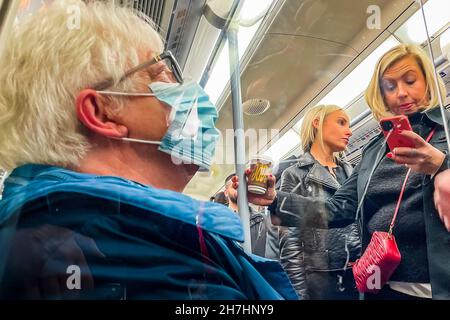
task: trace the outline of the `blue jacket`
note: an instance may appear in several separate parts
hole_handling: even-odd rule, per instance
[[[297,299],[295,292],[280,265],[276,262],[253,255],[247,255],[235,241],[243,241],[243,232],[239,218],[226,207],[218,204],[198,201],[179,193],[150,187],[117,177],[82,174],[56,167],[30,164],[15,169],[7,180],[0,206],[0,277],[4,273],[3,280],[8,279],[10,258],[22,252],[7,253],[14,243],[17,230],[31,230],[48,225],[66,228],[75,233],[92,239],[105,257],[92,256],[81,242],[77,242],[84,254],[94,281],[94,289],[82,291],[82,298],[104,299],[111,298],[144,299]],[[9,283],[6,292],[13,293],[14,283]]]

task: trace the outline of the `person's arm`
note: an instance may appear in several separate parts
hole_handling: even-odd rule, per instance
[[[306,224],[313,227],[325,228],[332,227],[342,227],[354,221],[358,204],[357,185],[357,180],[359,169],[359,165],[349,178],[331,198],[325,199],[318,197],[305,197],[300,195],[278,191],[276,205],[274,212],[280,219],[283,226],[298,226]]]
[[[49,224],[44,224],[39,226],[23,228],[16,230],[9,243],[9,248],[2,248],[9,251],[9,255],[5,262],[5,271],[0,288],[2,298],[9,299],[60,299],[64,298],[79,299],[81,290],[90,290],[94,288],[94,281],[85,256],[91,256],[99,258],[104,258],[103,254],[98,248],[93,239],[85,236],[63,227]],[[77,271],[79,269],[79,281],[76,281]],[[75,273],[72,277],[70,271]]]
[[[112,297],[110,287],[116,284],[120,288],[126,288],[127,299],[253,299],[252,290],[246,290],[246,278],[233,273],[233,268],[226,265],[231,258],[225,258],[223,251],[211,238],[206,231],[203,235],[209,256],[216,263],[204,264],[209,259],[202,256],[197,228],[159,214],[154,214],[136,207],[125,205],[117,206],[115,202],[111,202],[93,197],[88,199],[83,195],[80,200],[77,196],[69,197],[52,203],[53,207],[60,208],[56,214],[45,209],[32,215],[42,217],[42,224],[17,230],[10,242],[2,246],[2,250],[9,250],[10,256],[5,262],[5,271],[0,279],[0,292],[2,298],[11,299],[98,299],[122,298],[122,290]],[[70,274],[66,272],[70,266],[79,267],[80,287],[72,290],[66,284],[77,283],[77,273]],[[204,279],[204,271],[212,273],[215,277]],[[26,219],[22,222],[28,226],[32,223]],[[48,225],[46,221],[52,221],[59,225]]]
[[[322,198],[314,197],[307,197],[287,192],[275,190],[275,177],[269,175],[267,182],[267,192],[263,195],[258,195],[248,192],[248,201],[257,205],[268,206],[271,213],[274,217],[271,222],[277,225],[298,227],[302,225],[307,225],[311,227],[324,228],[344,227],[354,221],[358,205],[357,180],[359,172],[360,163],[355,169],[349,178],[334,195],[333,197],[326,200]],[[236,189],[240,186],[237,176],[234,175],[232,187]],[[252,173],[250,170],[246,170],[246,176]]]
[[[280,260],[281,265],[288,275],[291,282],[299,296],[303,299],[309,299],[306,283],[306,273],[303,256],[303,248],[300,239],[300,229],[296,228],[280,227],[279,230]]]
[[[436,175],[434,182],[435,187],[434,196],[434,200],[435,206],[444,225],[446,229],[450,232],[450,170],[446,170]]]
[[[282,173],[281,178],[280,186],[279,190],[284,192],[289,193],[293,192],[298,186],[299,182],[300,184],[300,179],[298,175],[296,175],[292,168],[289,168]]]
[[[303,299],[310,299],[307,293],[306,280],[306,272],[303,259],[303,248],[300,241],[300,229],[296,228],[280,227],[279,232],[280,260],[281,265],[288,275],[298,295]],[[287,193],[291,193],[297,189],[300,182],[301,177],[295,173],[295,169],[291,168],[286,170],[282,173],[279,190]]]

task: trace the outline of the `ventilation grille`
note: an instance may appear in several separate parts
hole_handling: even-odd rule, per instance
[[[122,2],[128,6],[132,7],[137,10],[143,13],[147,16],[157,25],[158,29],[162,28],[161,27],[162,17],[164,10],[165,0],[123,0]]]
[[[352,166],[355,167],[360,161],[362,157],[362,150],[359,150],[359,154],[355,155],[354,156],[353,158],[349,159],[347,157],[347,159]]]
[[[270,105],[270,101],[265,99],[249,99],[243,103],[243,112],[248,115],[259,115],[265,112],[269,109]]]
[[[353,135],[350,139],[349,143],[347,147],[346,157],[349,162],[354,166],[360,162],[362,154],[363,147],[374,137],[378,135],[381,131],[379,124],[372,118],[361,126],[353,130]]]

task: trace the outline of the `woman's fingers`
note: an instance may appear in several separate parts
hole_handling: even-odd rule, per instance
[[[413,158],[422,157],[423,155],[421,151],[415,148],[400,147],[393,149],[393,155],[398,156],[411,157]]]
[[[431,175],[435,173],[440,167],[445,158],[445,154],[431,145],[424,141],[424,143],[421,147],[417,148],[399,147],[388,153],[387,157],[399,164],[404,164],[408,165],[412,167],[414,171]]]
[[[427,144],[427,142],[419,135],[412,131],[407,130],[403,130],[398,134],[410,140],[414,143],[416,148],[422,147],[423,146]]]
[[[422,163],[424,161],[422,155],[418,150],[413,148],[399,147],[400,148],[395,148],[393,151],[388,153],[387,157],[399,164],[404,164],[413,165]]]
[[[413,158],[415,157],[399,156],[397,155],[390,158],[398,164],[402,164],[415,165],[420,163],[419,159]]]

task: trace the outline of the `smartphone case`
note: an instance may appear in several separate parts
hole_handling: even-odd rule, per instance
[[[412,128],[407,117],[402,115],[388,118],[385,118],[380,121],[380,125],[384,135],[387,140],[387,143],[391,151],[398,147],[405,147],[414,148],[415,146],[414,142],[410,139],[399,134],[399,132],[407,130],[412,131]],[[391,130],[387,130],[383,125],[384,122],[392,122],[392,128]],[[392,130],[392,134],[390,132]]]

